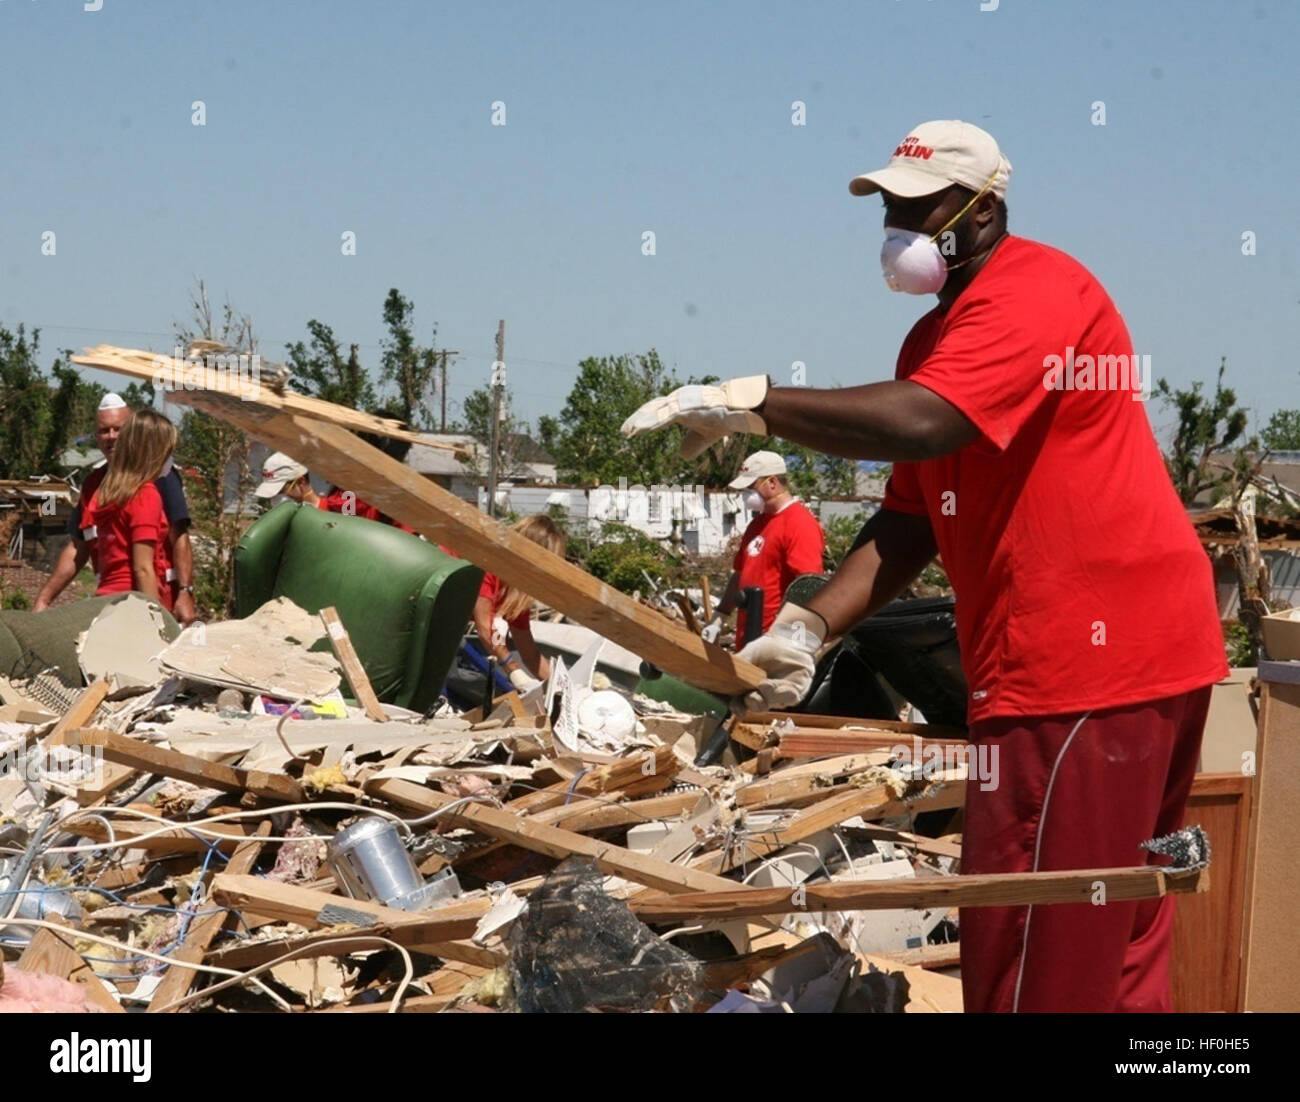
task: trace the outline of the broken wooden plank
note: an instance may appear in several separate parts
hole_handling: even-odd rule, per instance
[[[423,953],[493,968],[502,958],[501,953],[459,940],[471,935],[491,903],[485,899],[442,907],[430,912],[406,912],[369,901],[349,898],[252,876],[220,873],[212,881],[212,899],[235,909],[248,908],[280,922],[294,922],[310,928],[348,924],[345,930],[328,930],[302,941],[309,945],[352,933],[382,936]],[[297,947],[276,941],[241,946],[220,956],[221,961],[258,959],[258,964]],[[318,955],[339,955],[347,950],[323,947],[327,952]]]
[[[1158,898],[1168,894],[1202,893],[1209,890],[1208,869],[1174,873],[1162,866],[1139,866],[1135,867],[867,881],[844,880],[787,887],[710,892],[634,898],[628,903],[642,921],[657,923],[714,920],[808,912],[990,906],[1014,906],[1096,902],[1103,887],[1107,902]]]
[[[454,546],[463,557],[602,635],[614,639],[660,668],[700,687],[720,693],[740,693],[756,687],[765,677],[760,669],[715,646],[512,530],[335,424],[269,405],[256,398],[246,401],[217,391],[173,391],[168,397],[221,418],[290,455],[335,484],[352,489],[383,512],[410,525],[433,542]]]
[[[15,967],[25,972],[50,974],[77,984],[84,989],[87,1000],[102,1010],[112,1013],[124,1013],[123,1009],[75,947],[76,932],[69,926],[66,934],[46,928],[36,929]],[[67,924],[54,915],[47,915],[45,920],[62,926]]]
[[[88,723],[107,697],[111,687],[109,681],[99,678],[81,692],[68,710],[57,722],[47,737],[50,745],[62,745],[65,732],[82,727]]]
[[[229,394],[236,398],[255,397],[267,408],[292,410],[305,413],[355,431],[388,437],[431,448],[463,453],[463,446],[432,440],[421,434],[402,428],[400,422],[285,389],[280,393],[247,370],[242,376],[230,366],[225,353],[216,349],[204,350],[217,353],[218,362],[175,361],[171,355],[162,356],[149,351],[99,345],[69,359],[76,363],[99,368],[165,386],[197,388]]]
[[[372,721],[384,723],[390,719],[382,708],[352,643],[351,639],[334,606],[328,606],[319,611],[332,649],[341,666],[354,697]]]
[[[707,890],[706,884],[714,888],[734,887],[734,882],[709,873],[649,857],[627,849],[528,819],[482,804],[466,804],[448,810],[443,821],[512,842],[524,848],[560,859],[576,854],[591,857],[603,871],[667,892]],[[390,779],[370,782],[366,787],[367,794],[380,796],[400,806],[427,812],[449,807],[450,798],[410,782]]]
[[[268,799],[294,803],[304,802],[306,798],[302,787],[289,776],[254,770],[246,770],[211,762],[108,730],[84,727],[66,734],[69,740],[80,746],[101,749],[105,758],[136,770],[172,777],[202,786],[239,794],[246,792]]]
[[[193,919],[182,943],[170,956],[191,965],[201,963],[213,939],[231,917],[228,913],[218,911]],[[188,992],[198,971],[179,962],[168,966],[151,998],[149,1010],[166,1007],[183,998]],[[229,874],[245,874],[251,871],[263,846],[261,838],[271,833],[270,821],[263,821],[252,837],[237,848],[224,869]],[[176,1007],[167,1012],[173,1012],[181,1008]]]

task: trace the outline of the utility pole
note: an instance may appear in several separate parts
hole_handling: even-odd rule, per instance
[[[505,382],[505,361],[504,357],[505,337],[505,322],[503,318],[499,323],[496,338],[496,360],[493,365],[491,378],[492,394],[492,420],[491,425],[488,488],[488,516],[496,517],[496,507],[495,496],[498,476],[499,420],[502,393]]]
[[[459,354],[457,350],[442,350],[438,354],[441,358],[441,372],[440,397],[441,405],[440,432],[446,433],[447,391],[447,376],[448,356],[455,354]]]

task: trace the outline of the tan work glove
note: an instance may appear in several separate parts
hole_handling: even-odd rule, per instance
[[[625,438],[660,429],[670,424],[679,424],[689,430],[681,449],[684,458],[693,459],[723,437],[736,432],[767,435],[764,419],[753,411],[763,404],[769,388],[769,377],[762,375],[729,380],[719,385],[688,385],[645,403],[622,424],[621,431]]]
[[[828,633],[828,626],[820,615],[798,605],[784,604],[767,633],[744,647],[737,656],[759,667],[769,676],[757,688],[733,700],[732,709],[740,714],[790,708],[801,702],[811,686],[818,654]]]

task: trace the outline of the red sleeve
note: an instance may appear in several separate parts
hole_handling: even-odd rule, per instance
[[[787,536],[787,544],[785,550],[785,562],[792,577],[807,573],[820,574],[824,568],[823,554],[824,544],[824,533],[815,516],[801,507],[797,524],[793,525]]]
[[[495,610],[501,587],[500,580],[493,574],[485,572],[480,588],[478,596],[490,600]]]
[[[122,509],[132,543],[141,542],[158,542],[166,526],[166,522],[161,496],[153,483],[146,483]]]
[[[895,462],[891,474],[886,486],[882,507],[897,512],[914,515],[926,515],[927,511],[914,463]]]
[[[1017,433],[1052,391],[1043,384],[1050,365],[1044,362],[1044,349],[1065,356],[1066,347],[1050,335],[1071,332],[1067,295],[1035,297],[1029,293],[1009,294],[1006,286],[985,289],[984,296],[960,303],[930,355],[907,378],[939,395],[961,411],[999,451],[1005,450]],[[978,283],[966,292],[980,290]]]

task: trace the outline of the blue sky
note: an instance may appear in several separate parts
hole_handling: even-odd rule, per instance
[[[0,323],[41,325],[45,350],[107,342],[166,350],[195,276],[254,318],[265,357],[277,358],[315,316],[377,365],[383,297],[394,285],[415,301],[418,333],[464,353],[452,368],[452,404],[488,378],[497,318],[507,319],[507,362],[517,413],[557,412],[583,356],[657,349],[680,374],[789,374],[794,360],[806,363],[809,385],[854,384],[890,377],[901,337],[933,300],[889,293],[879,275],[880,203],[848,195],[849,177],[880,165],[915,122],[960,117],[991,131],[1015,166],[1008,197],[1012,230],[1072,252],[1104,282],[1156,373],[1181,384],[1211,376],[1223,354],[1240,399],[1262,416],[1300,401],[1296,103],[1300,7],[1291,0],[1002,0],[989,12],[976,0],[860,0],[856,3],[368,3],[222,0],[105,0],[97,12],[71,0],[0,0],[0,119],[9,160],[0,212]],[[41,255],[41,233],[57,233],[57,255]],[[192,101],[205,101],[206,126],[191,126]],[[341,255],[342,232],[357,234],[357,256]],[[1257,256],[1241,255],[1242,232],[1257,234]],[[806,126],[791,125],[793,101],[806,102]],[[506,103],[506,126],[490,125],[493,102]],[[656,233],[656,256],[641,254],[643,231]],[[1106,126],[1090,122],[1096,100],[1105,101]]]

